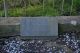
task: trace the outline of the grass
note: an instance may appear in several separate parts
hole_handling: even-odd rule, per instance
[[[0,16],[3,17],[4,17],[4,11],[2,10],[0,10]]]
[[[24,16],[22,17],[27,16],[58,16],[59,15],[59,11],[58,13],[57,9],[55,9],[50,6],[48,6],[44,7],[44,11],[43,8],[43,6],[41,5],[37,5],[35,6],[31,6],[20,8],[22,7],[18,8],[20,7],[16,8],[12,8],[8,9],[8,16],[17,17],[21,16],[19,17]],[[0,16],[4,16],[4,13],[2,9],[0,12]]]

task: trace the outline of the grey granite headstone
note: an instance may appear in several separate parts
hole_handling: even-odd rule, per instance
[[[21,24],[20,28],[21,32],[21,36],[57,36],[58,34],[58,23],[56,18],[54,17],[24,17],[26,18],[22,18],[21,23],[19,24]]]

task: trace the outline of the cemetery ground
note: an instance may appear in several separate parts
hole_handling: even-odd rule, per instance
[[[0,29],[0,52],[3,53],[21,53],[19,52],[24,53],[61,53],[59,52],[64,53],[80,53],[80,36],[79,38],[80,34],[80,30],[79,32],[80,26],[80,25],[76,25],[76,26],[68,24],[64,25],[66,24],[62,24],[58,25],[59,27],[59,34],[57,38],[55,40],[51,39],[25,39],[23,40],[21,36],[19,36],[19,32],[20,30],[19,25],[14,26],[16,25],[13,26],[13,28],[11,25],[6,27],[5,25],[1,26],[0,27],[1,31]],[[16,36],[17,34],[18,36]],[[4,28],[5,27],[7,28]],[[9,33],[6,33],[7,32]]]
[[[60,36],[54,40],[52,39],[24,39],[26,40],[20,39],[23,37],[18,36],[17,37],[15,33],[15,36],[11,37],[13,36],[9,37],[11,36],[7,37],[6,35],[8,34],[5,34],[4,37],[3,35],[1,39],[0,37],[0,49],[4,48],[2,49],[4,50],[0,50],[2,53],[8,52],[6,51],[8,50],[10,52],[16,52],[16,51],[12,51],[5,48],[7,47],[8,48],[12,48],[7,44],[9,44],[16,43],[12,45],[15,49],[15,47],[14,45],[17,45],[17,42],[20,42],[18,43],[23,45],[19,45],[23,47],[21,48],[25,51],[22,51],[20,50],[22,53],[28,52],[29,53],[39,53],[40,52],[44,53],[47,52],[45,53],[53,52],[51,53],[60,52],[70,53],[74,53],[78,52],[79,53],[80,51],[75,50],[78,49],[79,49],[80,38],[77,38],[75,37],[80,35],[79,32],[79,30],[78,30],[80,26],[80,25],[74,26],[69,26],[68,24],[68,28],[65,24],[63,28],[59,28],[64,30],[61,30],[62,33],[59,34]],[[72,32],[71,31],[71,27],[73,30],[77,30],[77,32],[72,31]],[[71,33],[74,33],[75,33],[75,35],[71,35]],[[66,32],[62,32],[65,31],[66,28],[67,30]],[[62,24],[60,27],[63,26]],[[17,32],[15,29],[14,32],[16,31]],[[73,47],[74,48],[71,47],[72,45]],[[30,48],[34,47],[33,48],[33,49]],[[19,51],[19,50],[17,51],[18,53]],[[40,50],[43,49],[45,50]],[[69,40],[70,38],[70,42]],[[19,49],[21,49],[20,47]],[[71,42],[73,43],[70,43]],[[29,46],[31,47],[28,47]],[[36,48],[38,49],[35,49]],[[4,51],[6,52],[3,52]]]

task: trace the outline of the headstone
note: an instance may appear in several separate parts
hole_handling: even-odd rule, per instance
[[[57,36],[58,34],[58,22],[56,18],[54,17],[24,17],[26,18],[22,18],[20,25],[22,26],[20,26],[21,36]]]

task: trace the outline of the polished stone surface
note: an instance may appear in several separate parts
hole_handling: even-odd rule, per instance
[[[56,18],[54,17],[25,17],[27,18],[23,18],[21,21],[21,26],[20,24],[21,28],[20,26],[21,31],[21,35],[24,36],[57,36],[58,34],[58,23]]]

